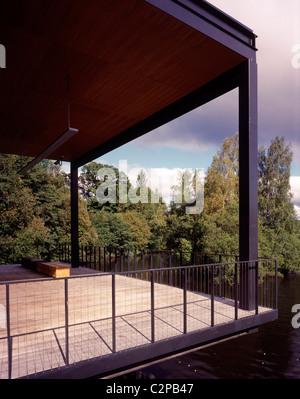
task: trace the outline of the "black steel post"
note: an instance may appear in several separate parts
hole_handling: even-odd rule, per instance
[[[69,365],[69,320],[68,301],[68,280],[66,277],[65,282],[65,359],[66,365]]]
[[[238,320],[238,264],[236,261],[235,266],[235,270],[234,287],[234,291],[235,309],[235,320]]]
[[[259,297],[258,282],[258,271],[259,263],[257,260],[255,263],[254,261],[255,273],[255,279],[257,283],[255,286],[255,313],[258,314],[258,310],[259,300],[258,295]]]
[[[278,262],[276,258],[275,261],[275,309],[278,309]]]
[[[125,250],[121,249],[121,272],[123,272],[124,262],[124,251]]]
[[[187,332],[187,269],[185,266],[184,271],[183,280],[184,278],[183,287],[183,333],[186,334]]]
[[[116,351],[116,313],[116,309],[115,286],[115,274],[112,274],[112,352],[115,353]]]
[[[71,162],[71,263],[72,267],[79,267],[79,242],[78,221],[78,168]]]
[[[99,271],[101,271],[101,249],[99,245],[98,250],[98,256],[99,260],[98,265]]]
[[[154,343],[155,341],[155,313],[154,306],[155,308],[154,291],[154,273],[155,272],[151,271],[151,342]]]
[[[9,284],[6,284],[6,317],[7,331],[7,335],[8,355],[8,379],[11,379],[12,375],[12,344],[10,330],[10,303],[9,288]]]
[[[257,260],[258,256],[258,188],[257,165],[257,67],[255,57],[255,53],[253,53],[253,57],[241,64],[239,75],[239,213],[239,249],[240,261]],[[255,268],[250,267],[246,263],[240,266],[240,308],[250,310],[255,309],[255,287],[257,283],[255,273]]]
[[[211,327],[214,327],[214,265],[212,265],[211,268],[211,301]]]

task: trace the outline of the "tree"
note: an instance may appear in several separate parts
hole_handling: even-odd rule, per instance
[[[238,133],[230,138],[226,138],[223,143],[221,148],[214,157],[211,167],[208,170],[205,182],[204,209],[207,214],[214,214],[223,211],[227,204],[238,204],[239,194],[239,173],[238,150],[239,146]]]
[[[292,202],[292,197],[290,183],[290,169],[293,155],[289,145],[285,145],[285,138],[276,137],[271,143],[270,148],[260,147],[258,155],[258,180],[259,202],[259,214],[264,225],[276,229],[280,226],[291,233],[294,229],[296,216]]]
[[[151,235],[151,231],[146,219],[144,215],[138,212],[134,211],[126,211],[125,213],[119,214],[125,222],[129,224],[134,240],[134,248],[139,250],[143,250],[148,247],[149,241]]]
[[[2,262],[14,262],[25,256],[31,256],[40,257],[48,260],[56,256],[58,242],[69,242],[70,238],[70,192],[59,166],[54,165],[52,161],[45,160],[28,171],[24,176],[17,173],[22,167],[23,161],[21,157],[13,155],[0,154],[0,233]],[[97,237],[96,233],[90,222],[85,203],[80,199],[79,206],[79,234],[82,241],[90,244],[94,243]]]
[[[223,210],[217,214],[210,214],[204,213],[201,218],[202,233],[197,242],[197,246],[203,253],[216,254],[237,255],[239,250],[239,216],[238,205],[228,203],[224,210]]]
[[[92,223],[96,230],[98,235],[98,239],[97,244],[102,247],[112,247],[120,249],[134,249],[134,237],[132,232],[130,228],[130,224],[125,221],[120,214],[116,213],[108,212],[103,209],[101,211],[97,210],[90,213]]]
[[[114,212],[122,212],[129,208],[130,206],[129,202],[120,201],[120,183],[122,183],[122,187],[126,187],[126,195],[131,186],[128,178],[123,172],[119,173],[118,169],[110,165],[98,163],[94,161],[83,167],[79,177],[79,188],[82,196],[87,202],[88,210],[99,210],[103,209]],[[104,198],[112,192],[115,193],[114,198],[108,197],[107,201],[101,203],[97,197],[97,192],[102,194]],[[110,174],[109,179],[106,173],[107,170]]]
[[[258,154],[258,171],[259,213],[260,227],[259,234],[260,256],[269,256],[277,258],[279,267],[283,273],[286,273],[300,268],[300,240],[298,235],[297,237],[298,223],[293,204],[290,183],[290,169],[293,155],[290,146],[285,144],[285,137],[276,137],[271,143],[269,148],[261,147]]]

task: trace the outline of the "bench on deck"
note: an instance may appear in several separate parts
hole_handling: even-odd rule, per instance
[[[64,277],[69,277],[70,275],[70,266],[61,264],[54,262],[47,262],[40,259],[25,257],[27,258],[23,258],[21,262],[23,266],[28,267],[33,270],[43,273],[47,275],[55,278]]]

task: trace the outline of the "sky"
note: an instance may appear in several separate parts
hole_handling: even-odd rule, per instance
[[[258,70],[258,106],[259,110],[258,129],[258,135],[259,145],[269,146],[271,142],[276,136],[285,137],[294,154],[291,171],[291,189],[296,210],[300,218],[300,70],[300,0],[212,0],[209,2],[253,30],[258,37],[256,43],[258,50],[257,54]],[[237,89],[189,113],[160,128],[109,153],[97,160],[117,166],[120,160],[127,160],[128,173],[135,167],[135,172],[142,168],[147,172],[156,170],[155,174],[169,176],[174,169],[194,169],[203,168],[205,172],[211,164],[214,155],[221,146],[224,139],[233,135],[238,131],[238,120]]]

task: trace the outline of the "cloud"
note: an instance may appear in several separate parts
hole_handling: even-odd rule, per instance
[[[154,193],[158,193],[163,199],[164,202],[168,204],[173,198],[173,186],[178,184],[178,178],[182,172],[186,171],[195,172],[191,169],[175,168],[144,168],[139,165],[135,164],[129,165],[126,161],[125,168],[118,166],[119,170],[123,170],[128,177],[133,187],[137,187],[137,178],[142,169],[144,171],[147,179],[146,184]],[[204,176],[204,171],[200,169],[199,172],[199,177]]]
[[[160,127],[136,140],[135,144],[142,147],[170,147],[184,151],[201,152],[205,151],[209,148],[219,146],[225,138],[234,135],[238,129],[238,105],[237,89],[178,118],[171,122]]]
[[[300,148],[300,136],[299,132],[300,120],[300,69],[293,68],[292,60],[295,55],[292,50],[296,43],[300,43],[300,0],[210,0],[210,2],[253,30],[258,36],[257,40],[258,78],[258,126],[259,144],[268,146],[271,140],[278,136],[285,136],[288,142],[292,142],[292,148]],[[213,101],[186,115],[142,137],[134,143],[140,146],[155,147],[171,147],[185,151],[202,152],[211,147],[219,147],[224,139],[233,135],[238,129],[238,119],[237,90]],[[294,158],[296,163],[300,157]],[[300,154],[300,150],[296,151]]]
[[[164,200],[164,202],[169,203],[172,198],[173,192],[172,188],[177,182],[178,173],[184,170],[180,169],[158,168],[145,168],[138,165],[127,165],[127,175],[132,185],[136,187],[137,178],[141,170],[143,170],[147,177],[147,185],[151,188],[153,192],[157,192]]]
[[[296,213],[297,217],[300,221],[300,207],[296,205],[294,206]]]
[[[291,176],[290,179],[291,191],[293,195],[292,202],[299,207],[300,205],[300,176]]]
[[[209,0],[212,4],[223,10],[250,28],[258,35],[257,43],[259,106],[259,137],[261,144],[267,144],[270,140],[278,135],[287,137],[294,143],[300,144],[299,126],[300,122],[299,112],[300,100],[300,69],[293,68],[292,60],[295,55],[292,51],[295,44],[300,43],[300,0],[294,0],[285,1],[279,0]]]

